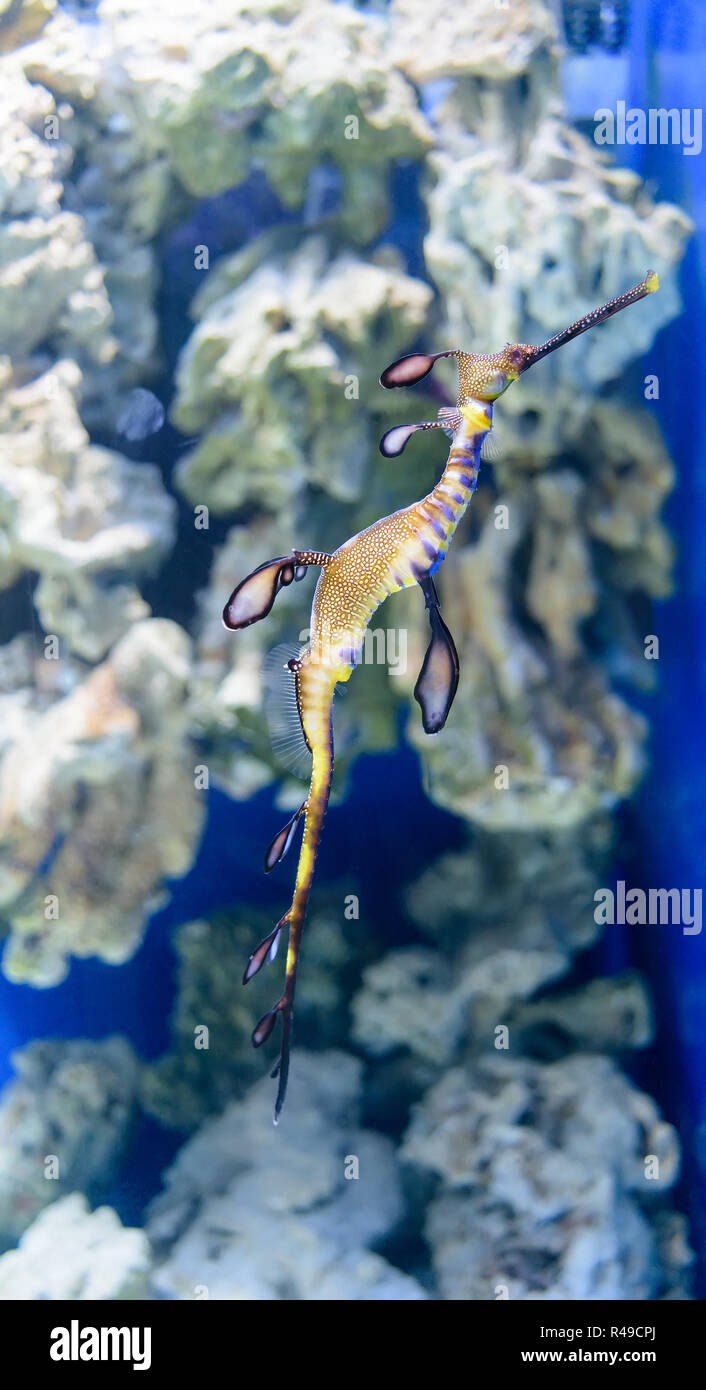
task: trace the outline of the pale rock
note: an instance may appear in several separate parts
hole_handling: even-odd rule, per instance
[[[66,976],[69,955],[96,956],[116,965],[129,958],[139,944],[150,913],[165,899],[164,879],[185,874],[196,852],[204,816],[203,793],[196,790],[194,779],[195,753],[188,740],[186,709],[190,648],[186,634],[172,621],[151,619],[136,624],[111,651],[109,658],[53,704],[28,719],[18,738],[6,748],[0,767],[0,835],[3,847],[0,896],[10,927],[2,964],[10,979],[53,986]]]
[[[0,1091],[0,1249],[13,1244],[43,1208],[62,1199],[75,1188],[89,1193],[113,1175],[124,1152],[134,1123],[138,1073],[138,1063],[128,1043],[118,1036],[99,1041],[36,1040],[11,1056],[16,1076]]]
[[[141,1300],[147,1297],[150,1262],[149,1244],[142,1230],[123,1226],[113,1209],[104,1205],[91,1213],[84,1197],[75,1194],[61,1199],[37,1218],[22,1238],[18,1248],[0,1256],[0,1297],[7,1300],[53,1300],[86,1301]]]

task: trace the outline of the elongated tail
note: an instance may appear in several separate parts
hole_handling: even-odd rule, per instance
[[[248,962],[243,982],[247,983],[275,953],[281,932],[287,926],[289,931],[284,990],[276,1004],[261,1017],[252,1034],[253,1046],[258,1047],[269,1038],[280,1014],[282,1018],[282,1045],[279,1059],[271,1075],[279,1079],[274,1118],[277,1123],[283,1106],[287,1090],[297,972],[302,935],[317,853],[329,798],[333,766],[333,745],[331,721],[332,692],[321,690],[317,702],[316,716],[309,710],[308,728],[313,760],[309,793],[303,808],[304,829],[295,885],[291,906],[271,933],[258,946]]]

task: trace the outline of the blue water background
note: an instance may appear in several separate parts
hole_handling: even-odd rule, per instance
[[[628,814],[632,822],[633,857],[617,873],[634,887],[706,888],[706,598],[706,417],[704,399],[706,296],[706,154],[687,155],[673,145],[627,146],[620,154],[665,197],[682,206],[697,226],[682,269],[683,315],[660,335],[645,364],[645,371],[658,373],[661,389],[656,411],[677,469],[677,485],[664,514],[678,546],[676,593],[669,601],[655,604],[652,630],[660,637],[659,686],[655,694],[641,703],[652,725],[650,772]],[[647,973],[658,1004],[659,1040],[636,1073],[643,1085],[658,1097],[669,1119],[678,1127],[684,1150],[683,1180],[677,1196],[691,1213],[693,1238],[700,1256],[698,1291],[702,1298],[706,1292],[706,934],[687,937],[676,927],[629,928],[631,959]],[[629,105],[648,107],[701,108],[706,67],[706,9],[700,0],[639,0],[633,7]]]

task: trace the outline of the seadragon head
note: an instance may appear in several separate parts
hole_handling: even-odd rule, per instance
[[[380,452],[387,457],[395,457],[402,452],[412,434],[418,431],[436,428],[452,430],[460,423],[463,415],[479,403],[492,403],[530,367],[571,340],[659,288],[658,275],[650,270],[641,283],[586,315],[539,346],[515,343],[494,354],[473,354],[460,349],[451,349],[433,354],[416,353],[400,358],[383,372],[380,381],[382,387],[391,388],[413,385],[423,380],[440,358],[455,357],[458,363],[459,385],[456,408],[442,408],[439,420],[394,427],[386,432],[380,444]]]

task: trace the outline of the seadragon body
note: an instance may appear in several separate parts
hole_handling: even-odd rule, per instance
[[[271,1075],[279,1077],[274,1119],[278,1119],[286,1095],[296,980],[302,934],[319,842],[329,798],[334,761],[332,715],[335,686],[348,681],[360,659],[366,630],[376,609],[392,594],[417,584],[422,588],[431,625],[431,638],[415,690],[426,733],[437,733],[444,725],[460,679],[456,647],[442,619],[433,577],[442,562],[476,487],[482,443],[492,427],[493,401],[530,366],[576,336],[657,289],[657,276],[650,271],[641,284],[592,312],[539,347],[513,343],[497,354],[469,354],[459,349],[433,354],[411,354],[385,370],[380,381],[386,388],[410,385],[422,380],[441,356],[458,358],[459,388],[456,408],[440,410],[440,419],[388,430],[379,447],[386,458],[400,454],[414,431],[441,428],[452,436],[448,460],[438,484],[424,498],[367,527],[332,554],[316,551],[296,551],[262,565],[236,587],[222,614],[226,628],[237,631],[266,616],[280,588],[303,577],[309,567],[321,568],[312,606],[309,647],[287,664],[294,683],[298,716],[312,762],[309,792],[301,807],[269,846],[265,858],[266,872],[280,862],[291,845],[300,818],[305,821],[292,902],[289,909],[251,955],[244,974],[245,984],[275,955],[281,932],[289,931],[284,989],[277,1003],[258,1021],[251,1038],[256,1047],[265,1042],[282,1016],[281,1055]]]

